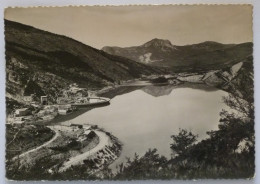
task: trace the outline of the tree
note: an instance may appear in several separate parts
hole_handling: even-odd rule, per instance
[[[198,135],[194,135],[190,130],[189,132],[185,129],[179,129],[179,134],[177,135],[172,135],[171,138],[173,139],[173,143],[171,145],[171,149],[179,155],[184,154],[190,146],[194,144],[197,140]]]
[[[133,159],[128,158],[126,163],[124,165],[123,163],[119,165],[118,173],[116,175],[113,179],[126,179],[126,178],[131,180],[133,179],[137,180],[144,179],[161,179],[165,178],[167,173],[163,171],[168,168],[167,165],[168,161],[166,157],[162,156],[157,153],[157,149],[150,149],[141,157],[140,157],[136,154],[135,154]]]
[[[229,112],[223,109],[220,115],[221,119],[220,120],[219,129],[215,131],[211,131],[206,133],[213,139],[218,140],[219,148],[222,152],[226,154],[230,154],[234,153],[240,143],[246,140],[246,142],[250,143],[250,148],[253,152],[250,154],[254,155],[254,146],[255,142],[254,131],[254,106],[253,101],[243,99],[238,96],[231,94],[227,95],[229,96],[223,98],[225,104],[231,108],[234,112]],[[249,98],[252,99],[254,98]]]

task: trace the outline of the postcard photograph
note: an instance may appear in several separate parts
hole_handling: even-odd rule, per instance
[[[7,180],[135,180],[252,179],[255,174],[254,88],[253,57],[252,5],[173,5],[97,6],[41,7],[10,7],[5,9],[5,25],[6,93],[6,145],[5,166]]]

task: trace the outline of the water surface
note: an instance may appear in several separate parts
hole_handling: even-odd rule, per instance
[[[150,148],[157,148],[159,153],[169,158],[171,154],[170,145],[172,141],[170,136],[178,133],[180,127],[190,130],[194,133],[199,135],[199,140],[207,138],[206,131],[215,130],[218,128],[219,112],[227,106],[222,102],[222,97],[227,95],[226,92],[219,90],[205,90],[183,87],[177,88],[173,86],[147,86],[140,89],[116,96],[111,99],[111,105],[94,109],[93,109],[75,118],[70,122],[83,124],[87,123],[95,124],[116,136],[123,144],[123,149],[120,158],[111,166],[113,167],[125,160],[125,157],[133,157],[134,153],[142,155]]]

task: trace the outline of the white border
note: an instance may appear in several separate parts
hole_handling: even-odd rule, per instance
[[[217,183],[222,184],[224,183],[235,184],[260,183],[260,177],[258,177],[259,171],[259,162],[260,164],[259,155],[259,131],[260,127],[259,122],[260,118],[258,114],[260,113],[259,109],[260,105],[259,95],[256,95],[260,90],[260,73],[258,73],[260,70],[260,51],[260,30],[260,0],[159,0],[99,0],[0,0],[0,7],[1,11],[0,16],[0,62],[0,102],[1,106],[0,111],[0,149],[1,147],[0,156],[0,184],[11,183],[40,183],[38,182],[16,182],[6,181],[5,176],[5,75],[4,32],[4,24],[3,20],[4,14],[4,8],[11,6],[13,7],[18,6],[60,6],[77,5],[75,6],[84,5],[112,5],[147,4],[254,4],[254,20],[253,24],[254,36],[254,59],[255,81],[255,92],[256,119],[255,123],[256,137],[256,175],[254,180],[216,180],[182,181],[178,181],[174,180],[170,181],[141,181],[134,181],[118,182],[120,181],[110,182],[106,181],[102,182],[94,182],[97,183],[154,183],[175,183],[188,184],[192,183],[217,184]],[[77,181],[69,182],[54,182],[46,181],[45,184],[56,183],[94,183],[92,182],[75,182]]]

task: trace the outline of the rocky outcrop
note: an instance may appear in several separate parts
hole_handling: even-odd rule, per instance
[[[231,82],[238,74],[243,65],[243,62],[240,62],[227,69],[223,70],[221,70],[211,71],[207,73],[202,77],[202,81],[208,85],[210,86],[214,86],[216,87],[225,85]]]
[[[210,86],[219,86],[225,83],[225,80],[221,77],[220,76],[220,71],[211,71],[213,72],[206,73],[202,79],[202,81],[206,84]]]
[[[174,76],[167,78],[169,84],[171,80],[176,80],[176,82],[172,85],[178,85],[181,81],[182,83],[184,82],[200,84],[205,84],[209,86],[215,87],[237,95],[242,98],[242,97],[245,98],[246,94],[242,94],[241,91],[245,91],[246,90],[249,94],[253,94],[253,87],[252,89],[254,77],[253,72],[253,66],[252,57],[248,57],[245,61],[236,63],[230,67],[220,70],[212,70],[208,72],[204,73],[179,73]],[[242,90],[241,90],[242,88],[247,88]],[[253,96],[249,97],[253,99]]]
[[[241,62],[237,63],[229,68],[228,68],[221,70],[216,70],[208,72],[203,75],[203,77],[194,77],[199,80],[187,80],[187,82],[204,83],[209,86],[212,86],[226,91],[234,94],[242,98],[251,98],[250,101],[252,101],[253,96],[251,95],[246,95],[249,94],[253,94],[253,83],[254,79],[253,68],[253,62],[251,57],[247,57],[249,58],[243,62]],[[246,93],[242,95],[241,91],[246,91]]]

